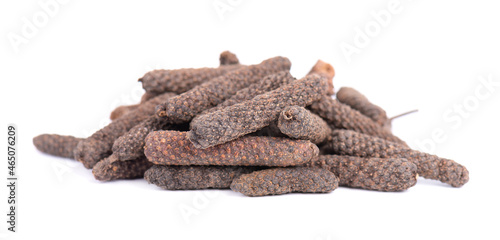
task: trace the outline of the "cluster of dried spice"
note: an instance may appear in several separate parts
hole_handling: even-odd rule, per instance
[[[100,181],[143,178],[150,183],[167,190],[230,189],[248,196],[276,195],[294,192],[307,193],[328,193],[340,186],[380,191],[403,191],[415,185],[419,176],[440,181],[457,188],[468,182],[468,172],[465,167],[451,160],[410,149],[406,143],[391,133],[391,121],[382,108],[370,102],[364,95],[352,88],[343,87],[335,94],[332,80],[336,72],[331,65],[319,60],[307,75],[300,79],[294,78],[289,72],[291,64],[287,58],[275,57],[253,65],[242,65],[233,53],[226,51],[219,56],[220,66],[215,68],[189,68],[173,70],[156,70],[146,73],[140,80],[146,92],[138,104],[118,107],[111,114],[111,123],[87,138],[79,138],[54,134],[44,134],[34,138],[33,142],[37,149],[48,154],[80,161],[87,168],[91,168],[95,178]]]

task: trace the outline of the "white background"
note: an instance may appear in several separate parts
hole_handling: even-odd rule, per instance
[[[498,112],[500,100],[500,3],[493,1],[395,1],[392,8],[389,1],[249,1],[241,0],[175,1],[69,1],[51,8],[50,16],[37,1],[3,1],[0,5],[0,24],[1,131],[6,140],[8,123],[16,123],[19,129],[18,192],[18,232],[10,235],[6,230],[6,184],[1,184],[0,237],[10,239],[247,239],[273,238],[281,239],[499,239],[500,216],[498,190],[500,118]],[[44,133],[57,133],[86,137],[107,123],[110,111],[118,105],[136,103],[142,93],[138,78],[151,69],[218,66],[218,53],[224,50],[234,51],[243,64],[252,64],[277,55],[287,56],[292,62],[292,74],[297,77],[305,75],[318,58],[330,63],[336,68],[335,86],[353,86],[374,102],[385,108],[390,116],[414,109],[420,111],[394,121],[394,132],[413,147],[455,160],[470,169],[470,182],[461,188],[453,188],[435,181],[420,179],[415,187],[399,194],[340,188],[329,194],[293,194],[271,197],[251,198],[229,191],[163,191],[141,179],[103,183],[94,180],[90,170],[73,161],[41,154],[32,145],[32,137]],[[24,36],[21,30],[31,23],[38,23],[37,31]],[[7,167],[5,158],[0,165],[0,177],[5,180]],[[393,10],[381,25],[375,15]],[[182,208],[194,209],[194,214],[186,218],[181,212]],[[492,86],[488,89],[481,83],[480,78],[490,79]],[[342,52],[347,45],[357,50],[350,55]],[[354,42],[363,34],[370,34],[361,42]],[[10,41],[13,36],[18,37],[18,45]],[[213,4],[227,8],[217,11]],[[6,156],[5,147],[1,147],[2,156]]]

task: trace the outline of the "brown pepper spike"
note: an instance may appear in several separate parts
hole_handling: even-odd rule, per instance
[[[210,189],[228,189],[234,179],[244,174],[250,173],[261,168],[255,167],[227,166],[169,166],[155,165],[145,172],[144,177],[148,183],[157,185],[157,186],[167,190],[179,190]]]
[[[403,145],[407,146],[405,142],[394,135],[389,131],[376,123],[373,120],[348,106],[328,96],[323,96],[320,100],[313,103],[310,107],[312,112],[318,115],[335,128],[353,130],[362,133],[378,137]]]
[[[339,102],[343,103],[360,112],[364,115],[370,118],[375,122],[381,126],[385,126],[389,120],[385,111],[380,107],[372,103],[362,94],[356,90],[352,88],[348,87],[343,87],[337,92],[336,97]]]
[[[277,125],[280,131],[287,136],[292,138],[304,140],[308,140],[316,144],[322,143],[325,139],[331,135],[332,131],[328,124],[322,118],[317,115],[312,113],[308,110],[303,107],[295,106],[289,106],[284,109],[280,114]]]
[[[89,137],[81,141],[74,150],[74,155],[77,160],[83,163],[86,168],[92,168],[98,161],[111,155],[111,152],[114,141],[133,127],[154,113],[154,109],[157,104],[176,95],[173,93],[164,93],[142,104],[135,110],[117,119],[106,126]]]
[[[221,66],[224,65],[235,65],[239,64],[239,60],[235,54],[229,51],[225,51],[220,54],[219,61]]]
[[[43,134],[33,138],[33,143],[38,150],[45,153],[55,156],[66,158],[74,159],[73,151],[79,142],[84,139],[80,138],[76,138],[72,136],[61,135],[55,134]]]
[[[100,161],[93,167],[92,172],[96,180],[103,181],[108,181],[122,179],[131,179],[142,178],[147,169],[149,169],[153,164],[151,163],[144,157],[125,162],[121,161],[118,161],[112,157],[104,159]]]
[[[319,167],[332,172],[338,177],[340,185],[350,187],[381,191],[403,191],[415,185],[417,181],[417,169],[416,165],[403,158],[390,158],[386,159],[380,158],[364,158],[348,156],[332,155],[321,155],[304,165],[310,167]]]
[[[318,74],[323,75],[327,78],[328,88],[327,92],[325,93],[328,95],[332,95],[336,92],[334,92],[333,78],[335,75],[335,71],[332,65],[329,64],[321,60],[318,60],[308,74]]]
[[[397,158],[405,158],[417,166],[419,175],[425,178],[437,180],[449,184],[454,187],[459,187],[468,182],[469,178],[468,170],[463,166],[457,163],[452,160],[446,159],[433,155],[410,149],[410,148],[379,138],[347,130],[335,130],[332,136],[332,140],[327,144],[327,148],[341,155],[346,155],[364,157]]]
[[[166,101],[156,107],[156,115],[169,123],[180,123],[187,122],[200,113],[205,110],[221,103],[226,99],[233,95],[239,90],[259,81],[266,76],[277,72],[289,70],[291,66],[290,62],[287,58],[281,57],[275,57],[264,61],[256,65],[246,66],[234,71],[228,73],[196,87],[189,91]]]
[[[335,190],[338,186],[338,178],[331,172],[321,168],[295,167],[290,168],[276,168],[256,171],[249,174],[245,174],[234,180],[230,187],[233,191],[242,193],[247,196],[260,196],[284,194],[293,192],[308,193],[327,193]]]
[[[198,149],[187,139],[186,132],[170,131],[157,131],[149,134],[146,139],[145,154],[148,159],[155,164],[164,165],[222,165],[229,166],[233,165],[244,166],[291,166],[303,164],[309,161],[314,157],[318,155],[319,151],[317,146],[308,141],[282,138],[246,136],[224,144],[205,149]]]
[[[112,111],[110,115],[110,119],[113,121],[126,114],[138,108],[140,104],[136,104],[132,105],[127,105],[119,106]]]
[[[246,134],[254,132],[267,126],[272,122],[277,120],[281,111],[286,107],[291,105],[306,106],[319,99],[325,94],[327,83],[323,76],[313,74],[269,92],[257,96],[250,100],[230,106],[218,111],[201,116],[191,122],[191,129],[188,135],[190,141],[198,148],[206,148],[227,142],[235,139]]]

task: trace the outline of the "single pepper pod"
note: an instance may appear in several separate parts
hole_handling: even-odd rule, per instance
[[[308,193],[327,193],[335,190],[338,186],[338,178],[331,172],[321,168],[297,167],[293,167],[289,168],[275,168],[262,170],[242,175],[234,180],[230,186],[233,191],[242,193],[247,196],[260,196],[284,194],[293,192]]]
[[[92,172],[96,180],[103,181],[108,181],[122,179],[131,179],[142,178],[147,169],[149,169],[153,164],[148,161],[144,156],[140,158],[129,161],[118,161],[112,156],[99,161],[93,168]]]
[[[149,134],[146,139],[145,154],[148,159],[155,164],[164,165],[222,165],[229,166],[233,165],[244,166],[291,166],[303,164],[309,161],[319,153],[318,147],[309,141],[281,138],[246,136],[227,143],[205,149],[198,149],[187,139],[186,132],[172,131],[157,131]]]
[[[98,161],[111,155],[111,152],[114,141],[133,127],[154,113],[155,106],[159,103],[164,101],[169,98],[173,97],[175,93],[164,93],[140,105],[137,109],[122,116],[109,124],[89,137],[80,141],[74,151],[74,157],[79,161],[83,163],[86,168],[92,168]]]
[[[206,189],[228,189],[234,179],[244,174],[250,173],[261,168],[257,167],[239,166],[171,166],[155,165],[145,172],[144,178],[150,183],[167,190],[183,190]]]
[[[325,146],[336,154],[364,157],[393,158],[404,158],[416,165],[418,170],[418,174],[425,178],[437,180],[449,184],[454,187],[459,187],[468,182],[469,178],[468,170],[463,166],[454,161],[418,151],[387,140],[348,130],[334,130],[331,141]]]
[[[66,158],[74,159],[74,155],[73,152],[78,143],[84,139],[71,136],[62,135],[54,134],[43,134],[33,138],[33,143],[38,150],[45,153],[55,156]]]
[[[335,73],[333,66],[319,59],[307,75],[314,74],[319,74],[325,76],[327,80],[328,86],[326,94],[331,96],[335,93],[334,89],[333,80]]]
[[[220,54],[219,61],[221,66],[226,65],[235,65],[239,64],[239,60],[235,54],[229,51],[225,51]]]
[[[404,158],[365,158],[349,156],[333,155],[320,155],[304,165],[308,167],[319,167],[332,172],[339,178],[339,185],[356,188],[381,191],[403,191],[415,185],[417,181],[417,166]]]
[[[386,125],[389,120],[386,113],[384,109],[372,103],[362,94],[353,88],[347,87],[343,87],[337,92],[336,97],[338,101],[345,104],[358,111],[364,115],[368,117],[381,126]]]
[[[140,104],[134,104],[132,105],[125,105],[119,106],[112,111],[110,115],[110,120],[114,121],[115,120],[128,113],[138,108]]]
[[[236,139],[241,136],[254,132],[267,126],[272,122],[277,120],[281,111],[286,107],[291,105],[306,106],[319,99],[325,94],[327,84],[325,79],[319,75],[310,75],[300,80],[298,80],[274,90],[257,96],[250,100],[230,106],[215,112],[203,115],[191,122],[191,129],[188,135],[190,141],[198,148],[206,148],[227,142]]]
[[[278,121],[277,126],[281,132],[291,138],[304,140],[308,140],[316,144],[322,143],[327,137],[331,136],[332,131],[329,125],[322,118],[317,115],[312,113],[308,110],[303,107],[295,106],[289,106],[284,109],[280,114]]]

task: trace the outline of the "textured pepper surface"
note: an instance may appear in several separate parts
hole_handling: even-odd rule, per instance
[[[332,65],[329,64],[321,60],[318,60],[308,74],[318,74],[323,75],[325,76],[327,80],[328,86],[326,94],[328,95],[332,95],[336,92],[334,90],[333,79],[335,75],[335,71]]]
[[[221,53],[219,59],[220,65],[235,65],[239,64],[239,60],[235,54],[229,51],[225,51]]]
[[[290,62],[287,58],[281,57],[276,57],[264,61],[260,64],[242,67],[242,68],[228,73],[222,76],[215,78],[180,95],[166,101],[156,107],[156,115],[165,121],[171,123],[179,123],[188,122],[198,114],[207,109],[215,106],[221,103],[226,99],[232,96],[239,90],[259,81],[266,76],[277,72],[289,70],[291,66]]]
[[[304,165],[311,167],[320,167],[332,172],[338,177],[340,185],[356,188],[381,191],[403,191],[415,185],[417,181],[417,169],[416,165],[403,158],[365,158],[349,156],[331,155],[321,155]]]
[[[329,125],[322,118],[317,115],[312,113],[308,110],[303,107],[295,106],[289,106],[284,109],[280,114],[277,125],[280,131],[284,134],[292,138],[306,140],[308,140],[316,144],[322,143],[327,137],[331,136],[332,131]]]
[[[100,161],[93,167],[92,172],[96,180],[103,181],[108,181],[122,179],[131,179],[142,178],[146,170],[150,168],[154,164],[150,163],[143,155],[143,157],[129,161],[118,161],[112,157],[106,158]]]
[[[150,183],[167,190],[182,190],[205,189],[211,188],[214,189],[228,189],[234,179],[244,174],[250,173],[260,168],[256,167],[224,166],[169,166],[155,165],[146,171],[144,178]]]
[[[205,148],[228,142],[246,134],[254,132],[267,126],[272,122],[277,120],[281,111],[286,107],[291,105],[306,106],[319,99],[325,94],[327,84],[325,78],[319,75],[310,75],[300,80],[295,81],[289,84],[274,90],[257,96],[250,100],[230,106],[215,112],[203,115],[195,119],[191,123],[191,129],[188,136],[192,143],[199,148]]]
[[[437,180],[449,184],[454,187],[459,187],[468,182],[469,178],[468,170],[463,166],[454,161],[418,151],[409,148],[383,139],[347,130],[335,130],[332,136],[331,142],[327,143],[328,148],[339,154],[346,155],[364,157],[395,158],[405,158],[416,165],[418,170],[418,174],[425,178]]]
[[[187,139],[186,132],[170,131],[157,131],[149,134],[146,139],[145,155],[152,163],[163,165],[216,165],[263,166],[290,166],[299,165],[309,161],[314,157],[318,155],[319,151],[316,145],[308,141],[283,138],[264,137],[246,136],[224,144],[204,149],[198,149]]]
[[[231,185],[231,189],[234,191],[239,192],[247,196],[260,196],[284,194],[293,192],[310,193],[326,193],[332,191],[338,187],[338,179],[333,173],[327,170],[320,168],[296,167],[290,168],[276,168],[256,171],[249,174],[245,174],[235,179]]]
[[[343,103],[358,111],[364,115],[370,118],[379,125],[383,126],[389,121],[386,112],[380,107],[372,103],[362,94],[356,90],[352,88],[348,87],[343,87],[337,92],[336,96],[339,102]]]
[[[134,104],[132,105],[127,105],[119,106],[112,111],[110,115],[110,119],[113,121],[130,112],[133,111],[138,108],[140,104]]]
[[[353,109],[349,106],[327,96],[323,96],[320,100],[313,103],[310,107],[311,111],[321,117],[332,126],[335,128],[352,130],[381,138],[400,144],[406,145],[406,143],[378,124],[368,117],[358,111]]]
[[[65,158],[69,158],[74,159],[74,155],[73,152],[78,143],[84,139],[80,138],[76,138],[72,136],[61,135],[55,134],[42,134],[33,138],[33,143],[38,150],[48,154]]]
[[[111,155],[112,147],[115,140],[136,125],[154,113],[155,106],[159,103],[164,101],[169,98],[173,97],[175,93],[164,93],[140,105],[137,109],[122,116],[109,124],[89,137],[81,141],[80,142],[75,149],[74,155],[77,160],[83,163],[86,168],[92,168],[98,161]]]

